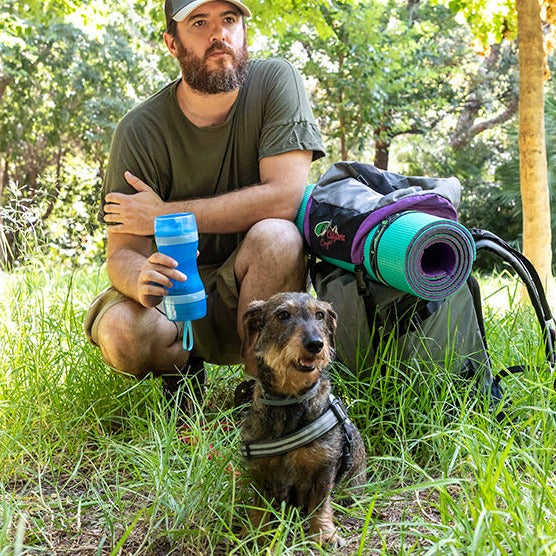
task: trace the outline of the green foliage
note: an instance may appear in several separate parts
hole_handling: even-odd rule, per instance
[[[275,40],[288,33],[292,28],[309,27],[320,39],[325,40],[332,37],[333,33],[325,14],[329,11],[339,13],[346,9],[359,9],[364,4],[357,0],[345,0],[333,2],[329,0],[254,0],[248,3],[253,16],[250,26],[265,37]]]
[[[108,14],[93,10],[71,14],[76,23],[57,20],[41,22],[41,18],[24,20],[11,16],[12,25],[18,33],[9,37],[0,30],[0,52],[1,56],[0,79],[6,86],[0,90],[0,211],[0,240],[8,250],[7,265],[24,257],[24,236],[40,235],[50,250],[73,257],[75,262],[80,259],[81,247],[98,228],[96,217],[99,190],[114,128],[124,113],[143,98],[155,91],[168,78],[158,67],[160,47],[147,42],[156,27],[147,22],[140,25],[131,24],[141,16],[126,6],[119,6],[124,12],[110,11],[105,3]],[[110,22],[97,27],[95,19],[109,16]],[[92,244],[99,244],[98,232]],[[146,40],[139,34],[145,32]]]
[[[448,10],[425,3],[409,4],[394,2],[367,2],[354,5],[339,3],[321,3],[317,10],[326,26],[327,30],[302,19],[291,25],[274,40],[280,53],[296,62],[310,82],[316,84],[312,88],[315,110],[324,133],[341,157],[358,157],[375,143],[382,143],[388,148],[394,137],[407,133],[424,134],[441,120],[449,106],[456,102],[458,93],[451,80],[457,75],[465,53],[461,31]]]
[[[446,5],[455,13],[460,14],[470,26],[474,34],[480,41],[485,48],[490,45],[499,43],[504,39],[514,39],[517,33],[517,17],[515,7],[515,3],[511,0],[498,0],[494,2],[487,0],[449,0],[442,2]]]
[[[19,37],[26,34],[27,24],[31,22],[35,24],[44,24],[48,22],[59,21],[76,9],[76,2],[72,0],[28,0],[25,2],[19,2],[16,0],[4,0],[0,8],[0,33],[5,32]]]

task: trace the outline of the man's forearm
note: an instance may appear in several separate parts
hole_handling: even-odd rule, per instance
[[[254,223],[266,218],[279,218],[293,220],[296,214],[295,208],[301,200],[302,194],[298,194],[299,199],[292,199],[292,194],[282,197],[272,190],[272,186],[266,185],[256,185],[215,197],[165,203],[169,212],[194,212],[200,233],[231,233],[247,231]]]
[[[245,231],[258,221],[269,218],[294,219],[306,185],[311,156],[311,152],[303,151],[294,151],[260,160],[260,184],[246,187],[217,196],[190,200],[163,202],[151,188],[136,176],[126,173],[126,179],[138,193],[130,195],[113,192],[106,195],[105,214],[105,221],[112,225],[111,232],[141,236],[152,236],[154,228],[154,219],[159,215],[181,212],[191,212],[195,214],[199,230],[204,233],[232,233]]]
[[[123,294],[141,303],[139,292],[139,279],[142,271],[152,251],[152,241],[150,237],[140,236],[129,234],[113,233],[112,227],[109,227],[106,255],[107,267],[108,274],[113,285]]]
[[[138,289],[138,282],[141,269],[146,260],[145,256],[131,249],[124,247],[120,247],[107,254],[107,272],[112,284],[123,294],[139,302]]]

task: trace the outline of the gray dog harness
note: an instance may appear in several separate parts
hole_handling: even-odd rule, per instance
[[[241,453],[246,458],[265,457],[281,455],[307,445],[321,437],[338,424],[343,426],[345,439],[351,444],[351,433],[353,426],[348,416],[347,411],[340,399],[330,394],[329,397],[330,404],[327,410],[316,420],[292,434],[284,436],[280,438],[272,440],[256,442],[243,442],[241,446]],[[344,460],[342,473],[348,469],[351,463],[346,467]],[[351,445],[350,445],[347,450],[351,456]],[[346,448],[344,448],[344,457],[346,454]]]

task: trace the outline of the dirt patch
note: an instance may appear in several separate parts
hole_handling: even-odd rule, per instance
[[[429,537],[439,535],[439,528],[445,526],[439,511],[439,492],[435,489],[428,488],[419,490],[409,490],[380,498],[374,507],[364,543],[364,553],[382,553],[385,548],[388,554],[398,554],[403,551],[409,552],[419,547],[425,549],[430,543]],[[349,543],[341,549],[341,554],[353,554],[358,551],[361,540],[361,532],[364,525],[364,520],[351,517],[343,518],[339,516],[338,522],[344,530],[344,535]],[[454,490],[453,494],[458,495]]]
[[[179,535],[173,539],[163,524],[153,530],[153,516],[144,515],[150,493],[134,493],[125,491],[118,499],[118,509],[112,505],[111,484],[95,485],[94,492],[97,499],[91,495],[90,482],[84,477],[47,478],[43,476],[40,483],[20,481],[7,485],[5,492],[18,505],[18,515],[12,515],[8,529],[10,537],[16,538],[18,530],[27,554],[49,553],[58,556],[76,554],[86,556],[110,554],[118,544],[122,555],[166,556],[172,554],[186,556],[204,554],[223,555],[229,553],[230,546],[214,547],[211,552],[200,537],[195,548],[184,547]],[[364,553],[380,553],[386,548],[388,554],[396,554],[403,550],[425,548],[430,542],[426,538],[439,533],[442,522],[438,507],[439,498],[438,491],[431,489],[407,491],[379,498],[374,508],[364,544]],[[340,526],[347,544],[334,553],[347,555],[358,553],[364,519],[336,511],[336,521]],[[308,549],[303,554],[322,553]],[[118,483],[114,476],[114,486]]]
[[[13,482],[6,487],[5,492],[17,503],[18,511],[17,515],[13,515],[8,530],[14,539],[19,536],[24,545],[26,554],[46,553],[58,556],[76,554],[82,556],[110,554],[120,539],[127,537],[119,554],[144,554],[148,556],[165,556],[172,553],[170,539],[147,539],[148,518],[138,519],[128,535],[126,531],[144,506],[144,498],[132,493],[123,494],[118,505],[125,508],[124,515],[113,516],[114,507],[110,507],[109,485],[95,485],[95,492],[98,496],[97,503],[90,495],[90,485],[87,479],[55,478],[42,476],[39,484],[22,481]]]

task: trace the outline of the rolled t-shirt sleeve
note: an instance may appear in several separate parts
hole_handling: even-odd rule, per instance
[[[264,107],[264,120],[260,140],[259,159],[295,150],[304,150],[313,151],[313,160],[320,158],[325,154],[319,129],[315,121],[301,76],[293,66],[286,60],[280,58],[272,67],[272,72],[265,76],[263,86],[267,88]]]

